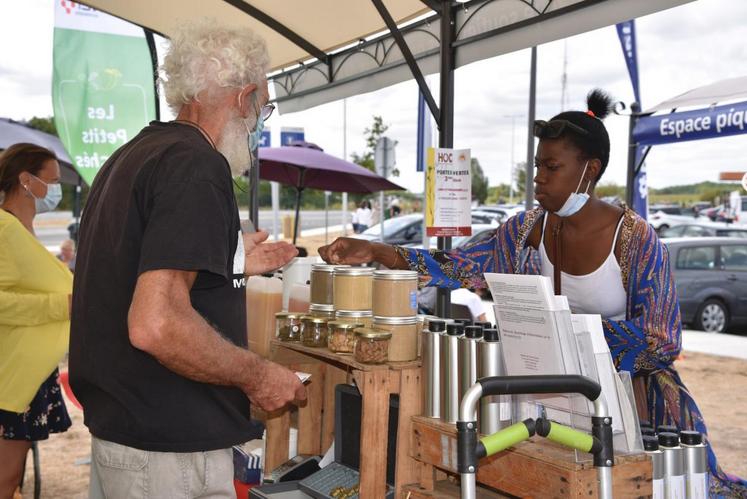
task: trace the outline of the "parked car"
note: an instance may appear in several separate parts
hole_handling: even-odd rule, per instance
[[[391,244],[412,247],[422,247],[423,236],[422,232],[423,214],[409,214],[385,221],[384,227],[386,244]],[[452,247],[461,247],[465,244],[476,241],[477,236],[488,237],[497,230],[497,226],[493,224],[472,224],[472,236],[452,237]],[[373,242],[380,242],[381,227],[378,223],[360,234],[351,235],[352,238],[364,239]],[[432,249],[436,247],[437,241],[434,236],[429,244]]]
[[[492,236],[497,231],[497,226],[489,224],[472,224],[472,235],[470,236],[452,237],[452,248],[463,248],[474,243],[485,240]],[[437,237],[431,237],[429,243],[429,248],[434,250],[437,246]],[[405,245],[404,246],[415,248],[423,248],[422,241],[419,242]]]
[[[747,238],[747,227],[743,226],[736,226],[732,224],[711,222],[713,223],[685,224],[678,225],[660,230],[658,235],[662,238],[687,237],[734,237]]]
[[[488,211],[484,211],[478,208],[471,211],[471,216],[472,224],[481,224],[497,226],[501,224],[505,219],[505,215],[495,212]]]
[[[664,240],[670,254],[670,264],[679,298],[683,323],[691,324],[694,328],[709,332],[725,332],[730,324],[747,321],[747,240],[740,238],[677,238]]]
[[[698,219],[703,222],[708,221],[708,217],[699,217],[692,208],[683,208],[678,206],[660,205],[651,205],[649,208],[649,222],[657,232],[674,226],[693,222]]]
[[[384,226],[384,237],[386,243],[396,245],[415,244],[422,240],[422,236],[423,214],[411,214],[397,217],[385,221]],[[381,242],[381,224],[376,224],[362,233],[351,236],[355,238],[368,240],[374,242]]]

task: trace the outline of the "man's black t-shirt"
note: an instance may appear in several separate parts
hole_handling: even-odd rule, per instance
[[[153,122],[108,159],[93,184],[82,220],[74,286],[70,352],[71,385],[84,408],[85,423],[95,437],[142,449],[171,452],[193,452],[223,448],[261,436],[257,424],[249,421],[249,401],[240,389],[196,382],[172,372],[147,353],[133,347],[128,338],[127,316],[137,279],[144,272],[162,269],[186,270],[199,272],[190,294],[192,306],[228,340],[241,347],[247,348],[245,304],[244,251],[230,169],[224,157],[212,148],[199,130],[187,124]]]

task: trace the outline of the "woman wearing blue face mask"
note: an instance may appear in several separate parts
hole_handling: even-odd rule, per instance
[[[54,153],[44,148],[30,144],[15,144],[0,154],[0,464],[0,497],[11,497],[20,480],[24,460],[32,441],[47,439],[49,433],[64,432],[71,424],[57,381],[57,365],[67,350],[69,335],[69,310],[72,276],[67,267],[41,245],[34,236],[33,221],[36,214],[54,209],[61,199],[60,168]]]
[[[672,366],[681,346],[681,325],[678,299],[670,272],[669,255],[649,224],[627,207],[619,208],[594,197],[594,189],[609,164],[610,142],[603,120],[611,111],[612,101],[603,91],[594,90],[587,97],[588,111],[566,111],[547,121],[536,120],[533,133],[539,140],[535,160],[535,194],[540,207],[517,215],[506,221],[492,238],[463,249],[444,252],[395,247],[342,237],[319,250],[324,260],[334,264],[355,264],[376,261],[390,268],[411,269],[431,278],[427,285],[451,288],[485,288],[483,274],[487,272],[545,275],[553,279],[556,294],[567,295],[572,313],[601,314],[604,330],[617,369],[629,371],[633,377],[641,417],[657,425],[672,424],[683,430],[694,429],[705,434],[706,429],[701,413]],[[726,474],[720,469],[709,445],[711,496],[747,497],[747,481]]]

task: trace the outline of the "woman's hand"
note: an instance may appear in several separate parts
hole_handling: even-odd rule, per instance
[[[337,239],[330,244],[319,248],[319,254],[325,262],[332,264],[338,264],[357,265],[370,262],[375,259],[374,250],[374,246],[371,242],[363,240],[351,238],[342,237]]]

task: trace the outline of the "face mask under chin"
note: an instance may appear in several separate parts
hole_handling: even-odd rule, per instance
[[[590,197],[588,192],[591,186],[591,182],[589,181],[585,192],[581,193],[577,192],[583,182],[585,173],[588,166],[588,160],[584,166],[582,174],[576,189],[570,194],[561,208],[554,213],[561,217],[569,217],[579,212],[588,201]]]

